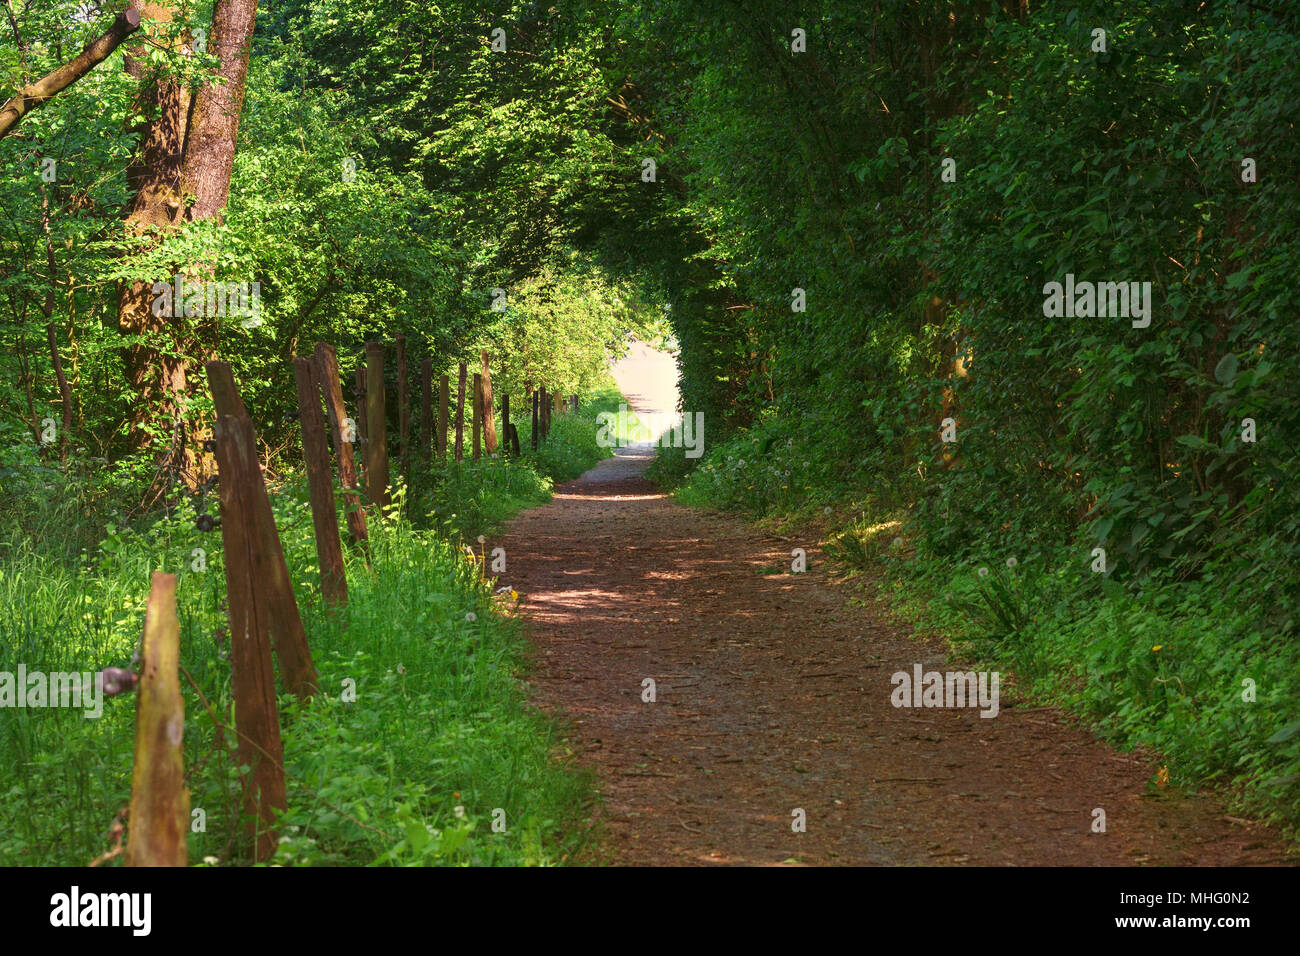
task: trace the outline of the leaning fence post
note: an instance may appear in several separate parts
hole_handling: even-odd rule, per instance
[[[320,390],[313,363],[309,359],[300,357],[293,360],[303,440],[304,457],[307,473],[318,561],[320,568],[322,597],[330,606],[347,604],[347,585],[339,532],[328,446],[321,409]]]
[[[268,625],[286,690],[305,700],[318,691],[318,681],[258,460],[255,433],[237,392],[229,365],[215,360],[205,364],[218,415],[218,425],[227,420],[223,437],[216,435],[222,511],[223,544],[228,568],[233,554],[238,561],[241,548],[249,549],[246,559],[255,570],[252,595],[258,606],[258,617]],[[235,595],[228,595],[228,605],[234,613]],[[225,515],[232,508],[230,521]]]
[[[126,866],[185,866],[187,862],[187,838],[190,821],[190,794],[184,783],[183,753],[184,703],[179,684],[179,624],[176,609],[176,575],[154,572],[145,617],[136,705],[136,738],[129,820],[129,834],[125,859]]]
[[[338,460],[340,484],[345,490],[345,506],[349,531],[354,541],[362,542],[367,540],[366,520],[357,479],[353,449],[357,434],[357,422],[347,419],[334,346],[318,341],[315,347],[316,371],[324,397],[334,445]]]
[[[253,439],[251,423],[246,417],[220,415],[213,430],[219,469],[231,669],[239,763],[250,768],[244,780],[243,810],[249,818],[256,860],[265,861],[274,853],[276,838],[272,825],[276,811],[287,807],[283,766],[283,755],[269,634],[270,613],[259,593],[263,563],[253,500],[261,481],[256,459],[248,453]]]

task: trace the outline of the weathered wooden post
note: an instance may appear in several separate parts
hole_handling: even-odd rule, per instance
[[[532,393],[531,424],[531,446],[533,451],[537,451],[539,447],[539,433],[540,423],[539,419],[540,397],[540,390],[534,389]]]
[[[496,431],[490,370],[489,365],[489,353],[484,348],[481,352],[482,406],[484,423],[483,428],[484,446],[487,454],[492,455],[498,452],[498,440]]]
[[[334,447],[338,458],[340,484],[345,490],[344,500],[349,531],[354,541],[361,542],[367,540],[366,520],[358,485],[353,450],[358,425],[346,416],[335,350],[333,346],[317,341],[315,349],[316,372],[325,401]]]
[[[459,463],[463,458],[463,436],[465,393],[467,370],[466,364],[462,361],[459,365],[459,385],[458,390],[455,429],[455,460]]]
[[[510,408],[509,393],[503,395],[502,400],[502,430],[503,454],[508,457],[511,453],[511,432],[512,426],[510,420]]]
[[[322,599],[329,605],[347,604],[347,588],[330,463],[329,450],[322,413],[320,385],[312,360],[300,357],[293,359],[296,387],[316,546],[321,578]]]
[[[190,794],[184,783],[183,753],[184,701],[179,684],[179,625],[175,602],[176,576],[154,571],[145,617],[136,705],[136,737],[129,819],[130,823],[125,862],[127,866],[185,866],[187,862],[187,836],[190,824]]]
[[[268,625],[286,690],[305,700],[318,690],[318,680],[294,595],[290,578],[258,460],[255,432],[237,391],[228,363],[213,361],[205,365],[218,416],[218,427],[228,418],[224,432],[215,435],[219,470],[223,544],[228,570],[232,561],[245,561],[254,571],[254,598],[258,606],[257,616]],[[228,606],[234,611],[235,595],[228,595]],[[238,633],[232,621],[231,635]]]
[[[420,441],[421,457],[427,465],[431,458],[431,446],[433,430],[432,413],[432,359],[426,356],[421,363],[421,430]]]
[[[367,367],[366,376],[366,417],[368,429],[366,448],[366,477],[367,497],[374,506],[381,508],[388,504],[389,467],[388,463],[384,375],[384,346],[378,342],[366,342]]]
[[[363,444],[368,436],[366,397],[366,371],[364,365],[359,362],[355,370],[355,390],[357,409],[357,433],[355,437]]]
[[[403,478],[409,482],[410,450],[410,406],[406,349],[406,336],[399,332],[396,337],[398,385],[399,447],[399,459]]]
[[[439,413],[437,439],[438,445],[438,457],[440,461],[445,461],[447,452],[450,389],[449,376],[443,373],[440,377],[439,390]]]
[[[483,380],[480,372],[474,372],[473,377],[472,388],[473,410],[473,427],[472,440],[473,450],[472,457],[476,462],[481,456],[481,448],[484,429],[483,416]]]
[[[260,590],[264,562],[253,501],[262,483],[256,460],[248,451],[253,441],[251,422],[245,416],[219,415],[214,430],[219,473],[230,646],[231,673],[239,763],[250,768],[244,780],[243,811],[249,816],[256,860],[264,861],[273,855],[277,839],[272,827],[275,813],[287,807],[283,766],[283,755],[271,653],[270,614]]]

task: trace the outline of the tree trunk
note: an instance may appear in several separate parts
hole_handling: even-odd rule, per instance
[[[143,84],[137,93],[136,106],[148,117],[142,129],[138,153],[127,170],[127,181],[132,193],[125,221],[127,235],[156,238],[174,228],[183,215],[181,177],[190,95],[184,87],[171,80],[145,84],[147,47],[142,44],[132,47],[126,59],[126,71]],[[147,424],[179,425],[186,385],[186,369],[176,322],[169,316],[152,314],[153,296],[149,282],[120,283],[118,293],[119,331],[126,336],[143,336],[146,340],[126,345],[126,376],[136,398],[132,406],[130,439],[133,448],[144,448],[150,444]],[[144,2],[140,3],[141,18],[167,24],[175,17],[175,8],[169,3]]]
[[[72,404],[71,391],[63,367],[57,344],[55,324],[51,322],[46,325],[52,363],[61,397],[63,421],[63,427],[60,437],[61,461],[66,464],[72,428]]]
[[[215,0],[210,35],[210,51],[219,61],[217,74],[224,82],[206,84],[195,93],[182,175],[184,191],[196,197],[186,216],[191,222],[216,218],[220,222],[228,198],[258,0]]]

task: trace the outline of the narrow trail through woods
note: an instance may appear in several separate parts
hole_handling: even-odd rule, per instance
[[[770,573],[789,566],[791,544],[765,535],[741,520],[680,507],[643,478],[654,449],[633,446],[557,490],[552,502],[516,517],[503,542],[538,651],[532,680],[537,703],[569,725],[572,745],[599,777],[606,842],[600,859],[622,864],[874,864],[929,865],[1224,865],[1284,862],[1279,842],[1266,830],[1227,818],[1216,799],[1147,796],[1152,762],[1116,752],[1052,710],[1010,706],[1006,692],[997,718],[981,718],[977,709],[893,708],[890,678],[896,671],[969,669],[947,659],[941,645],[911,637],[879,607],[850,605],[854,591],[831,580],[811,541],[807,574]],[[676,402],[672,359],[640,346],[614,370],[633,410],[669,411]],[[1106,810],[1106,833],[1091,833],[1094,808]],[[792,810],[806,811],[807,832],[791,832]],[[656,702],[642,702],[642,680],[656,681]]]

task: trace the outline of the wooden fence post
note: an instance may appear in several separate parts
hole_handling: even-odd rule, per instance
[[[219,471],[230,644],[230,655],[239,763],[251,768],[244,780],[243,809],[250,819],[256,861],[268,860],[276,847],[276,836],[271,827],[275,812],[287,808],[283,767],[283,755],[271,653],[269,612],[260,596],[262,556],[253,501],[262,482],[255,459],[249,455],[252,439],[251,422],[245,417],[219,415],[214,430]]]
[[[421,363],[421,432],[420,439],[421,457],[427,465],[431,458],[431,445],[433,432],[432,411],[432,359],[426,356]]]
[[[359,362],[355,370],[355,390],[357,409],[357,430],[356,437],[359,442],[365,443],[368,436],[366,396],[366,371],[364,365]]]
[[[459,463],[463,458],[463,434],[465,391],[467,371],[466,364],[462,361],[459,365],[459,383],[457,399],[455,430],[455,460]]]
[[[483,427],[484,444],[485,450],[488,455],[496,454],[498,450],[498,439],[495,424],[491,378],[489,366],[489,353],[485,349],[481,351],[482,405],[484,422]]]
[[[304,457],[307,473],[323,600],[330,605],[347,604],[347,588],[330,463],[329,448],[322,415],[320,386],[313,363],[309,359],[300,357],[293,360],[303,439]]]
[[[184,783],[183,755],[184,701],[179,684],[179,625],[175,602],[176,576],[154,571],[145,617],[136,705],[136,738],[129,823],[129,835],[125,858],[126,866],[185,866],[187,862],[187,839],[190,823],[190,794]]]
[[[539,431],[540,425],[539,420],[540,390],[534,389],[532,393],[531,424],[531,447],[533,451],[537,451],[539,446]]]
[[[406,336],[402,333],[397,333],[396,338],[398,385],[399,447],[400,466],[403,478],[409,482],[410,450],[410,405],[406,349]]]
[[[483,414],[483,381],[481,372],[474,372],[473,377],[472,388],[473,410],[473,431],[472,436],[473,458],[476,462],[481,456],[482,435],[484,431]]]
[[[317,341],[315,348],[316,371],[325,401],[335,450],[338,458],[340,483],[344,489],[359,489],[356,473],[353,450],[358,425],[346,417],[335,350],[333,346]],[[361,498],[358,493],[345,491],[345,506],[348,528],[354,541],[362,542],[367,540],[366,520]]]
[[[215,434],[219,472],[223,543],[228,570],[232,561],[247,563],[254,571],[252,596],[257,603],[257,616],[269,627],[285,688],[303,700],[313,696],[319,686],[258,460],[255,432],[238,394],[228,363],[213,361],[205,364],[218,415],[218,425],[227,420],[223,434]],[[228,595],[229,610],[234,615],[236,602],[234,593]],[[231,635],[240,633],[232,621]]]
[[[509,393],[503,395],[502,400],[502,430],[503,454],[508,457],[511,453],[511,439],[510,435],[512,426],[510,420],[510,408]]]
[[[374,506],[381,508],[389,503],[388,487],[389,483],[384,375],[384,346],[378,342],[366,342],[367,367],[366,376],[366,417],[368,429],[366,448],[366,477],[367,497]]]
[[[439,412],[437,437],[438,447],[438,457],[440,461],[445,461],[447,452],[447,446],[449,415],[449,403],[450,389],[449,376],[444,374],[440,376],[439,391]]]

